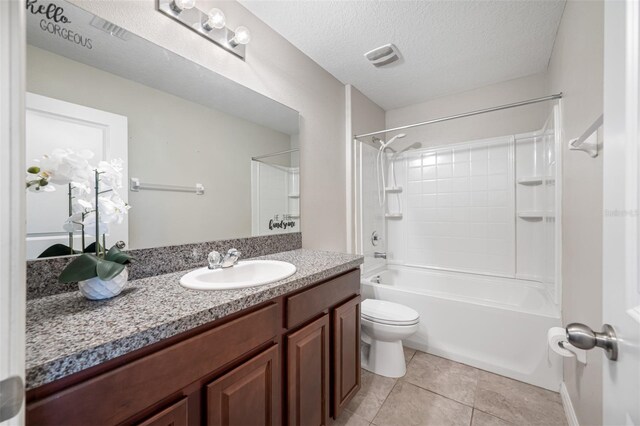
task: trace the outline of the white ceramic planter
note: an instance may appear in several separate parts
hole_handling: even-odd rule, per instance
[[[128,270],[126,267],[122,272],[111,280],[105,281],[97,277],[78,282],[80,292],[88,299],[93,300],[98,300],[110,298],[116,296],[121,293],[128,280]]]

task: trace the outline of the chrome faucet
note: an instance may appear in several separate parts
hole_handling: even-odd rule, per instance
[[[376,258],[387,259],[387,253],[385,252],[374,252],[374,258]]]
[[[235,266],[238,262],[241,255],[241,252],[234,248],[228,250],[227,254],[223,256],[219,252],[215,251],[210,252],[207,259],[208,261],[208,268],[211,269],[227,268]]]

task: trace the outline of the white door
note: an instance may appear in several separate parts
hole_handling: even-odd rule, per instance
[[[33,160],[50,153],[57,148],[69,148],[74,150],[89,149],[96,155],[90,161],[91,165],[97,165],[98,161],[119,158],[124,161],[123,182],[127,185],[127,141],[128,137],[127,118],[123,116],[27,92],[26,101],[26,168],[36,164]],[[47,248],[57,243],[69,245],[69,234],[61,228],[68,217],[68,188],[58,186],[54,192],[27,193],[27,259],[35,258]],[[128,242],[128,225],[126,215],[123,223],[112,228],[107,238],[107,247],[120,240]],[[74,249],[81,250],[81,237],[79,233],[74,236]],[[87,236],[86,246],[94,240]]]
[[[603,296],[603,321],[614,327],[618,340],[618,361],[605,361],[603,375],[603,420],[605,425],[640,425],[640,285],[638,272],[639,222],[640,218],[638,209],[640,156],[640,90],[639,56],[640,42],[640,7],[637,1],[616,2],[605,2],[605,48],[604,161]]]
[[[23,384],[25,359],[24,355],[25,339],[25,313],[24,198],[24,141],[23,137],[24,119],[25,21],[25,8],[23,2],[13,1],[0,1],[0,425],[19,425],[24,423]]]

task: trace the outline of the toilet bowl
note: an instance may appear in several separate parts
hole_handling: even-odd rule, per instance
[[[412,335],[418,331],[419,323],[419,315],[415,310],[400,304],[386,301],[371,299],[366,299],[361,304],[361,338],[364,344],[361,363],[363,368],[379,375],[396,378],[404,376],[406,372],[406,365],[403,350],[402,340]]]

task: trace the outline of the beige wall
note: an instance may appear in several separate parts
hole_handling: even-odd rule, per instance
[[[351,129],[352,135],[370,132],[383,129],[385,126],[385,111],[354,87],[349,85],[347,90],[349,91],[351,109],[350,113],[351,123]]]
[[[152,191],[128,192],[128,200],[132,208],[129,213],[129,239],[127,243],[130,248],[143,248],[232,238],[251,235],[251,167],[249,159],[253,156],[290,149],[291,141],[288,135],[186,100],[28,45],[27,54],[27,91],[125,116],[128,120],[128,169],[130,177],[137,177],[147,182],[189,186],[201,182],[206,188],[205,195]]]
[[[387,129],[442,117],[548,95],[546,72],[508,81],[402,108],[387,111],[386,118]],[[493,137],[539,130],[548,116],[550,103],[541,103],[528,106],[479,115],[401,131],[408,136],[398,144],[398,148],[416,142],[422,142],[424,147]]]
[[[602,323],[601,293],[602,285],[602,151],[595,160],[582,152],[568,151],[567,144],[570,139],[580,136],[603,111],[603,31],[604,7],[602,1],[586,1],[569,0],[566,6],[549,66],[550,91],[564,91],[563,106],[563,215],[563,320],[565,324],[571,322],[582,322],[598,330]],[[579,366],[572,358],[564,361],[564,379],[580,424],[602,424],[602,352],[589,351],[587,367]]]
[[[346,102],[348,107],[347,114],[347,132],[346,136],[347,142],[352,149],[348,155],[351,156],[357,152],[359,142],[353,142],[353,135],[379,130],[385,128],[385,111],[363,94],[356,88],[350,85],[346,85]],[[355,238],[360,238],[359,231],[355,228],[360,226],[362,215],[359,209],[359,194],[357,180],[358,171],[354,166],[351,171],[351,180],[346,184],[354,189],[351,195],[351,211],[352,217],[348,218],[354,225],[351,230],[351,243],[347,250],[355,253],[359,243]],[[356,182],[355,186],[352,182]],[[352,160],[352,165],[355,165]]]
[[[252,32],[252,40],[247,49],[247,58],[244,62],[165,16],[155,10],[155,0],[124,1],[110,0],[101,1],[70,0],[75,4],[147,39],[294,109],[301,113],[300,141],[301,153],[301,218],[304,247],[344,251],[346,244],[346,208],[344,131],[345,117],[344,86],[335,78],[235,1],[199,1],[199,8],[220,7],[225,13],[230,28],[245,24]]]

